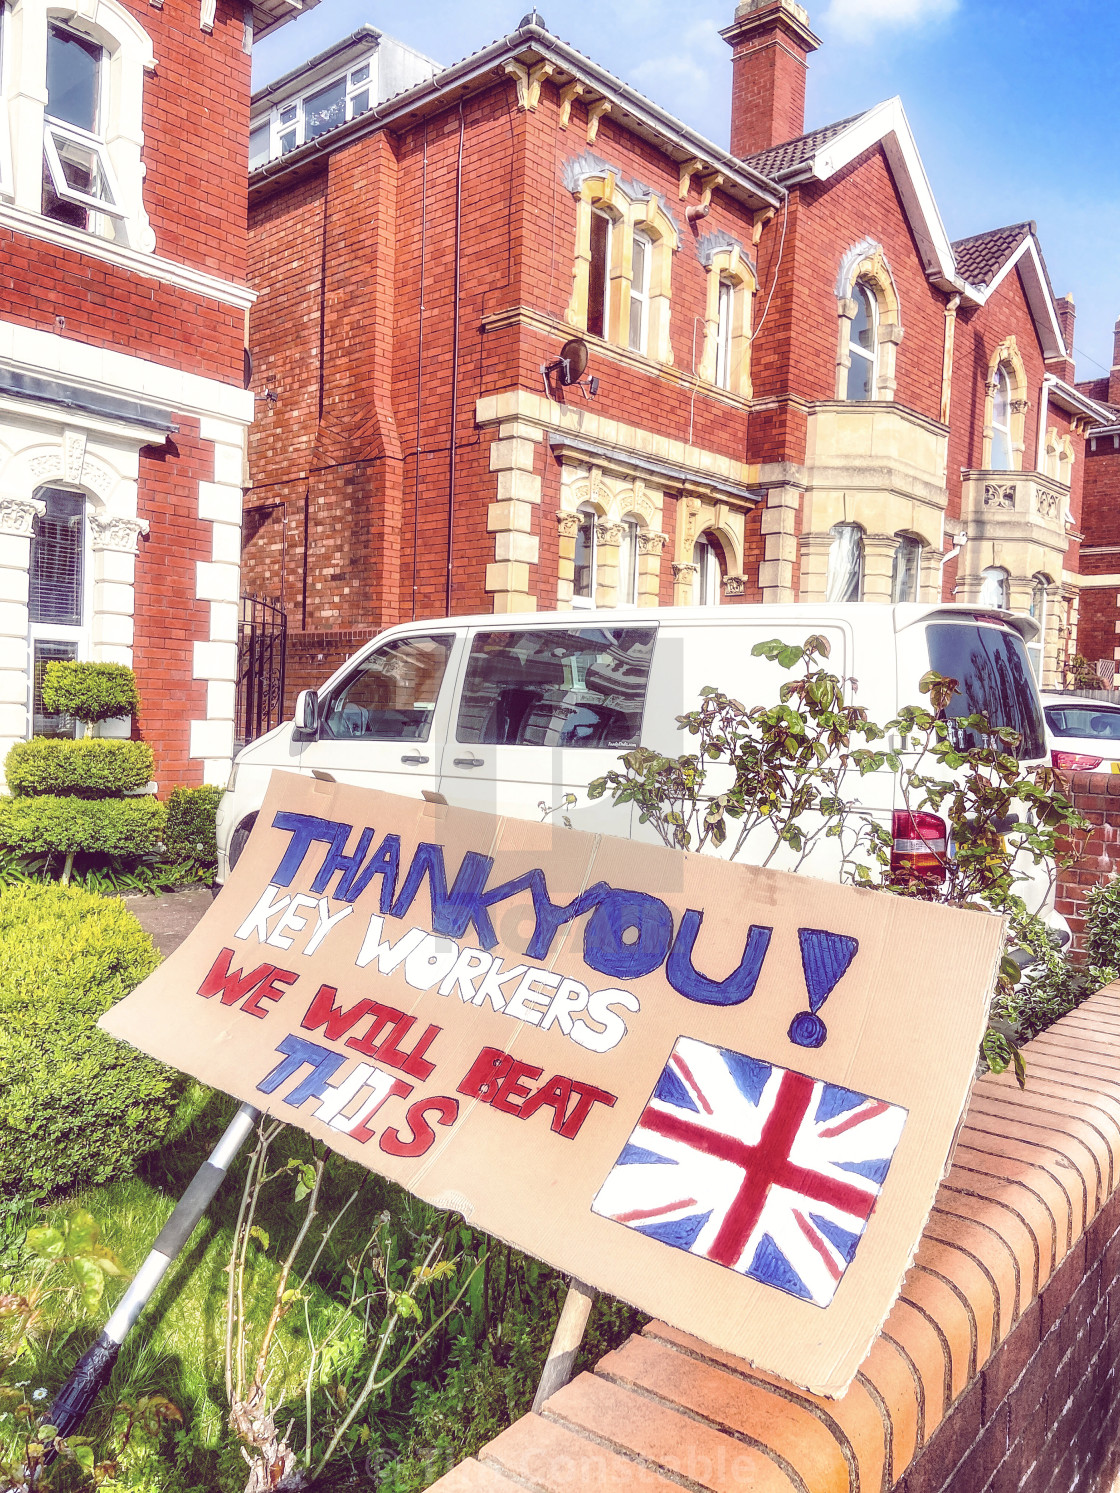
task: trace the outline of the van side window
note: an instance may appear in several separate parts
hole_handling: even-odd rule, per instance
[[[497,631],[480,633],[473,640],[459,713],[456,738],[462,743],[578,748],[628,748],[639,743],[650,666],[656,631],[654,627]]]
[[[454,640],[454,634],[439,634],[425,637],[408,637],[389,642],[364,659],[333,693],[324,712],[321,736],[331,739],[427,741],[439,691]]]

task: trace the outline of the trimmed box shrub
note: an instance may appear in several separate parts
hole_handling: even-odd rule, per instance
[[[91,853],[133,859],[156,853],[162,843],[167,808],[153,797],[88,799],[69,796],[0,798],[0,843],[22,854],[46,853],[72,856],[77,853]]]
[[[50,884],[9,887],[0,894],[0,1194],[35,1198],[104,1182],[132,1170],[140,1157],[160,1143],[171,1118],[179,1082],[176,1073],[97,1030],[97,1019],[157,967],[160,957],[135,917],[119,902],[77,889]]]
[[[56,661],[48,664],[44,672],[42,695],[44,708],[52,713],[65,714],[88,725],[110,719],[137,714],[140,706],[140,699],[133,671],[125,665],[110,663]]]
[[[173,859],[196,862],[202,865],[217,865],[216,836],[216,818],[217,808],[224,790],[214,784],[193,788],[175,788],[170,795],[164,841],[169,856]]]
[[[18,795],[74,794],[89,798],[117,795],[145,788],[153,773],[153,751],[146,743],[125,740],[84,738],[79,740],[38,737],[12,746],[5,760],[5,774],[9,790]]]

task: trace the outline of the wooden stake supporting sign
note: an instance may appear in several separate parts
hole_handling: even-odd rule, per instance
[[[573,1324],[592,1290],[604,1291],[813,1391],[836,1396],[849,1384],[895,1298],[927,1217],[968,1092],[1002,943],[1001,919],[687,854],[276,773],[246,850],[214,908],[163,966],[101,1021],[111,1033],[283,1120],[576,1279],[556,1351],[557,1373],[579,1342]]]

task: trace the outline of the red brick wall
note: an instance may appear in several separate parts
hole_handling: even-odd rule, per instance
[[[1083,487],[1081,526],[1084,540],[1079,569],[1088,576],[1120,573],[1120,450],[1114,445],[1112,435],[1099,438],[1095,453],[1090,442],[1085,442],[1084,458],[1079,462]],[[1120,614],[1117,598],[1120,586],[1083,588],[1080,593],[1077,651],[1090,660],[1113,659],[1120,640],[1117,630]],[[1108,547],[1104,553],[1092,553],[1094,546]]]
[[[201,783],[201,762],[189,762],[189,721],[206,718],[207,683],[193,678],[193,643],[209,638],[209,603],[195,599],[196,562],[211,559],[210,526],[198,522],[198,482],[213,479],[213,446],[199,439],[197,423],[184,421],[175,438],[176,455],[159,448],[145,448],[141,454],[138,515],[150,522],[149,534],[141,539],[136,565],[134,666],[142,703],[135,725],[136,733],[153,747],[155,758],[154,774],[163,796],[174,785]]]
[[[1093,887],[1114,877],[1120,869],[1120,776],[1110,773],[1072,773],[1068,778],[1070,794],[1075,805],[1091,824],[1079,846],[1079,858],[1075,864],[1058,875],[1056,908],[1069,922],[1074,935],[1074,951],[1077,956],[1083,955],[1084,912],[1089,892]]]

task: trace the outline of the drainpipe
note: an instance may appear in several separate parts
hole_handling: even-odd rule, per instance
[[[445,595],[445,615],[452,615],[453,530],[455,505],[456,452],[459,369],[461,275],[462,186],[465,121],[461,99],[459,105],[459,137],[456,194],[453,345],[452,355],[453,361],[450,418],[450,437],[448,511],[447,568]]]

